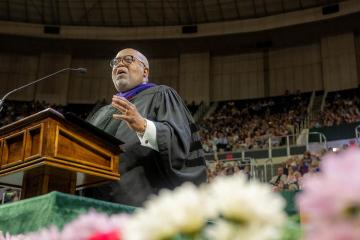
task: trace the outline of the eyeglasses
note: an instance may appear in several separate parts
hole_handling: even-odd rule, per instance
[[[110,67],[113,68],[122,63],[126,66],[128,66],[136,60],[137,60],[141,63],[142,63],[145,68],[146,68],[146,65],[140,60],[134,56],[130,55],[125,55],[127,56],[119,57],[115,58],[110,61]]]

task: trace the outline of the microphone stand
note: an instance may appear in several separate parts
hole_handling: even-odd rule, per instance
[[[6,93],[0,101],[0,112],[1,112],[3,108],[3,104],[6,98],[11,94],[29,86],[37,83],[43,80],[58,74],[63,72],[66,71],[79,71],[83,73],[86,73],[86,68],[65,68],[63,69],[62,69],[49,75],[43,77],[39,79],[22,86],[19,87],[10,91],[11,92]]]

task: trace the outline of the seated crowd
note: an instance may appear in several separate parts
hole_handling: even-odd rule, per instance
[[[267,182],[273,186],[273,191],[294,191],[302,189],[302,180],[304,176],[315,174],[320,171],[320,166],[321,158],[327,153],[332,151],[332,149],[324,149],[318,153],[314,153],[307,151],[301,156],[296,155],[291,157],[284,162],[280,164],[275,164],[273,165],[275,173],[276,174]],[[228,160],[219,161],[217,160],[208,165],[208,180],[209,182],[213,181],[216,177],[220,176],[224,176],[236,174],[240,172],[246,175],[247,178],[249,179],[253,178],[253,174],[251,171],[250,164],[240,164],[236,161]],[[345,145],[340,151],[345,149],[349,146]]]
[[[334,92],[329,93],[326,98],[325,105],[323,110],[317,118],[312,120],[311,127],[329,127],[335,125],[351,123],[358,122],[360,121],[360,88],[352,89]]]
[[[279,146],[285,143],[284,136],[294,134],[294,129],[296,124],[300,124],[307,116],[307,110],[310,97],[310,93],[304,94],[297,93],[293,95],[285,95],[281,97],[276,97],[256,100],[236,101],[222,102],[211,116],[203,119],[199,123],[201,135],[203,139],[203,148],[205,152],[226,151],[236,151],[246,149],[259,149],[269,147],[269,138],[271,138],[271,146]]]
[[[321,157],[328,152],[325,149],[318,154],[309,152],[305,152],[302,157],[296,156],[291,157],[286,161],[278,166],[276,170],[276,174],[271,178],[269,182],[273,187],[273,191],[277,191],[292,190],[290,191],[298,190],[302,188],[301,181],[304,176],[313,174],[319,171],[319,168]]]

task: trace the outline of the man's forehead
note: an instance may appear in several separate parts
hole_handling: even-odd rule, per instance
[[[133,49],[124,49],[120,51],[119,51],[116,56],[118,57],[119,56],[132,55],[137,56],[139,55],[138,51],[137,51]]]

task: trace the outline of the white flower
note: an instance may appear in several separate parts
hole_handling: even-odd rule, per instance
[[[207,218],[207,210],[205,198],[201,192],[192,184],[186,183],[183,185],[173,193],[172,200],[172,206],[171,211],[174,213],[174,205],[176,208],[176,213],[171,216],[171,222],[175,225],[179,232],[184,233],[193,233],[199,231],[203,227],[206,222]]]
[[[210,232],[213,238],[216,235],[224,235],[224,239],[272,239],[280,235],[280,230],[286,219],[286,216],[283,210],[285,203],[282,197],[272,192],[270,187],[255,181],[248,183],[243,175],[235,175],[231,177],[218,177],[209,188],[209,199],[212,205],[225,220],[223,221],[218,221]],[[215,234],[217,231],[220,233]]]
[[[185,233],[190,234],[201,230],[207,221],[208,215],[204,197],[202,192],[196,188],[193,184],[186,183],[172,191],[168,190],[162,190],[158,196],[145,203],[145,209],[140,210],[133,215],[129,220],[124,232],[125,239],[130,240],[152,240],[169,238],[179,233]]]
[[[124,239],[129,240],[145,240],[165,239],[176,234],[176,229],[172,225],[166,224],[166,218],[163,218],[163,216],[158,216],[152,212],[146,211],[142,209],[136,212],[135,215],[130,218],[126,226],[124,227],[123,232]]]
[[[206,234],[208,239],[215,240],[262,240],[266,239],[271,240],[276,240],[280,239],[279,230],[278,228],[271,226],[260,226],[255,223],[248,225],[240,225],[236,223],[227,221],[228,220],[219,219],[216,224],[210,227],[206,230]]]

